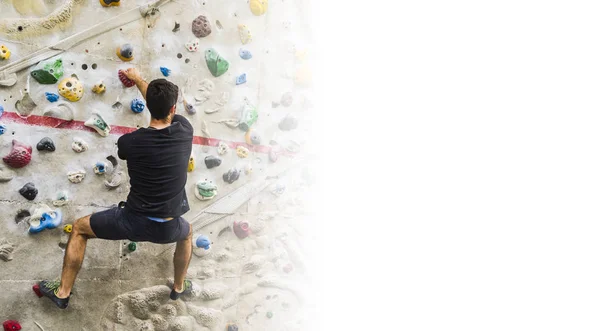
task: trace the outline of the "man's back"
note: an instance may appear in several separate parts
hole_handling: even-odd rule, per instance
[[[138,214],[154,217],[179,217],[189,210],[185,186],[187,178],[187,167],[192,150],[193,128],[187,119],[180,115],[174,115],[171,126],[158,130],[151,128],[141,128],[134,132],[122,136],[118,141],[118,157],[127,161],[131,187],[126,206]]]

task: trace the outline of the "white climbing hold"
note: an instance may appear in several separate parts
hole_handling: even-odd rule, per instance
[[[73,141],[71,147],[75,152],[80,153],[87,151],[89,148],[88,144],[81,138],[75,137],[74,136]]]
[[[64,102],[60,102],[55,105],[53,105],[46,109],[43,114],[45,116],[57,118],[62,119],[68,121],[72,121],[74,118],[74,108],[69,104]]]
[[[68,179],[73,183],[80,183],[84,179],[86,174],[85,170],[76,170],[78,171],[73,171],[68,173]]]

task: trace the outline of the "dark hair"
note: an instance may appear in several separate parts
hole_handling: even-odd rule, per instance
[[[149,82],[146,94],[146,100],[149,111],[152,117],[159,120],[165,119],[169,114],[170,109],[176,104],[178,97],[178,86],[164,79],[157,79]]]

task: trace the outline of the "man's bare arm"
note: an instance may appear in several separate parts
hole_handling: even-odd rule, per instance
[[[141,93],[144,99],[146,100],[146,95],[148,84],[145,80],[144,81],[136,68],[129,68],[124,72],[127,77],[134,82]]]

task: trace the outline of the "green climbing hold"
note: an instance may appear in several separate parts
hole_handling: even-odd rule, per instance
[[[51,61],[41,62],[37,65],[31,73],[31,76],[41,84],[53,84],[57,82],[63,75],[63,68],[62,59],[60,58],[52,62]]]
[[[229,65],[228,61],[221,57],[214,48],[210,48],[205,51],[205,58],[207,66],[211,73],[214,77],[218,77],[225,73],[229,69]]]
[[[269,312],[266,313],[266,317],[270,319],[271,318],[273,317],[273,313],[269,311]]]
[[[137,245],[136,242],[130,242],[128,245],[128,247],[129,251],[133,252],[134,251],[137,249]]]
[[[248,131],[251,126],[257,121],[258,117],[258,113],[257,108],[249,104],[244,104],[244,105],[241,111],[241,114],[238,127],[244,131]]]

